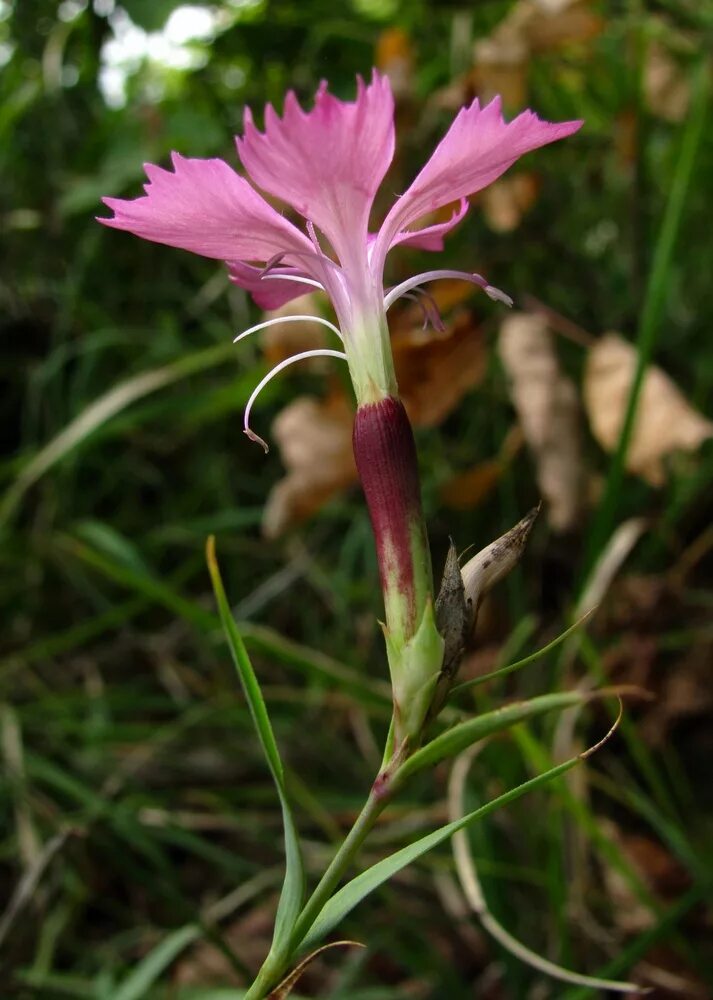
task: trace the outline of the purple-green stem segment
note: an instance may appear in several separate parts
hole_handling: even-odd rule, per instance
[[[429,549],[422,515],[417,456],[411,425],[402,402],[393,396],[387,396],[376,402],[360,405],[356,413],[353,432],[354,454],[373,529],[385,608],[386,626],[393,641],[405,642],[413,636],[421,621],[426,605],[432,594],[432,577]]]

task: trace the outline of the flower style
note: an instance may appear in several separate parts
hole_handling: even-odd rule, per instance
[[[243,136],[236,139],[238,153],[250,182],[220,159],[191,159],[172,153],[172,171],[147,163],[145,195],[134,200],[104,198],[115,217],[98,221],[154,241],[226,261],[232,281],[250,292],[260,307],[273,308],[316,287],[328,293],[339,325],[315,316],[342,341],[343,350],[306,351],[284,360],[263,378],[249,399],[244,416],[245,433],[265,445],[249,427],[250,409],[263,386],[288,364],[319,353],[347,360],[358,404],[354,430],[354,451],[375,534],[386,612],[387,642],[394,689],[396,734],[416,738],[425,717],[442,658],[442,644],[434,623],[430,558],[422,519],[416,455],[410,424],[398,396],[386,315],[395,300],[440,277],[458,277],[479,285],[491,298],[512,301],[478,274],[438,269],[419,274],[385,292],[383,279],[386,256],[397,244],[439,252],[446,236],[466,215],[469,197],[497,179],[523,154],[576,132],[582,122],[548,123],[527,110],[506,124],[498,97],[482,108],[478,100],[460,111],[419,175],[396,201],[376,233],[369,232],[372,205],[394,154],[394,100],[388,78],[374,71],[369,85],[359,79],[355,101],[340,101],[321,83],[313,110],[304,112],[292,91],[286,96],[282,118],[268,104],[262,133],[246,109]],[[284,217],[257,189],[284,202],[305,219],[304,231]],[[414,228],[433,212],[455,203],[459,205],[447,221]],[[241,333],[237,340],[270,324],[306,317],[288,317],[261,323]],[[425,297],[423,314],[437,325],[439,318]]]

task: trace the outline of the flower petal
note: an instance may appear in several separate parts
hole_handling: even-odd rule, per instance
[[[228,261],[230,281],[249,292],[256,304],[263,310],[271,310],[276,309],[290,301],[314,290],[314,286],[309,283],[301,283],[290,276],[281,280],[275,273],[265,274],[264,269],[252,266],[241,261]],[[295,271],[294,277],[304,277],[299,272]]]
[[[491,183],[504,172],[521,156],[534,149],[572,134],[581,127],[582,121],[555,123],[543,121],[532,111],[524,111],[508,124],[502,118],[500,98],[496,97],[482,109],[477,99],[468,107],[461,110],[429,160],[408,189],[397,201],[385,220],[378,237],[374,253],[377,266],[381,264],[390,246],[399,241],[399,236],[405,228],[439,207],[477,192]]]
[[[436,252],[443,250],[444,246],[444,236],[462,221],[469,208],[469,204],[467,198],[462,198],[459,206],[447,221],[431,225],[415,231],[404,231],[396,234],[392,241],[390,246],[400,245]]]
[[[248,260],[263,261],[292,249],[299,251],[312,250],[309,240],[263,199],[250,184],[221,159],[194,159],[172,153],[173,172],[151,164],[144,165],[150,183],[145,185],[145,195],[133,200],[105,198],[104,203],[115,212],[114,218],[98,220],[107,226],[127,230],[142,238],[180,248],[208,257],[226,260],[239,258]]]
[[[265,133],[258,132],[249,110],[245,112],[244,139],[237,139],[239,156],[254,182],[264,190],[286,201],[322,231],[330,241],[342,264],[365,252],[369,212],[376,192],[392,159],[394,147],[393,98],[388,78],[375,72],[368,86],[359,77],[356,101],[344,102],[331,95],[323,82],[316,95],[314,109],[308,113],[302,110],[293,91],[286,96],[282,119],[270,105],[265,109]]]

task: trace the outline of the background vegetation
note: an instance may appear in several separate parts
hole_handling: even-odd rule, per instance
[[[693,0],[620,3],[390,0],[226,0],[187,9],[173,0],[1,0],[0,5],[0,246],[2,575],[0,867],[6,909],[0,923],[2,997],[234,998],[265,952],[282,864],[279,812],[217,624],[203,553],[206,534],[216,532],[225,578],[266,692],[296,801],[310,871],[315,874],[369,788],[388,715],[376,572],[366,514],[357,491],[340,491],[318,514],[266,541],[260,528],[266,496],[284,474],[278,448],[265,457],[240,434],[242,406],[265,366],[259,342],[230,343],[257,313],[214,263],[98,227],[99,197],[139,193],[144,161],[165,162],[169,152],[230,158],[244,104],[280,103],[289,86],[307,100],[322,76],[344,97],[375,62],[392,74],[398,91],[401,152],[387,195],[411,177],[462,101],[493,88],[504,90],[511,112],[526,103],[548,119],[586,118],[579,135],[524,162],[521,190],[501,189],[506,214],[480,198],[443,256],[444,265],[477,269],[531,310],[534,298],[549,309],[561,368],[581,385],[590,339],[615,329],[672,376],[692,405],[703,410],[713,382],[710,222],[713,157],[708,98],[713,7]],[[713,454],[710,443],[670,459],[656,486],[584,431],[578,456],[586,486],[578,518],[559,531],[541,520],[525,560],[486,608],[470,676],[537,648],[568,624],[603,553],[614,559],[615,581],[603,577],[602,605],[582,641],[477,696],[472,708],[601,678],[646,686],[656,700],[630,706],[621,733],[578,779],[519,802],[472,833],[471,847],[491,910],[518,939],[569,968],[650,983],[657,997],[707,997],[713,988],[710,911],[704,905],[711,883],[711,529],[708,520]],[[593,992],[546,980],[491,943],[464,900],[446,847],[405,873],[350,917],[343,931],[369,948],[329,958],[299,984],[303,994],[341,998],[580,997]],[[485,545],[538,501],[538,456],[511,436],[517,421],[496,341],[504,310],[474,294],[455,307],[483,364],[464,399],[440,423],[417,431],[436,566],[441,566],[449,534],[460,547]],[[600,709],[588,712],[577,736],[550,719],[485,747],[466,786],[468,806],[531,775],[564,747],[602,735],[609,717]],[[372,858],[446,819],[446,770],[414,787],[366,850]],[[258,430],[299,394],[325,396],[325,373],[301,370],[274,384],[257,408]],[[638,546],[624,558],[610,543],[617,527],[641,516]],[[407,251],[394,262],[394,276],[422,267]]]

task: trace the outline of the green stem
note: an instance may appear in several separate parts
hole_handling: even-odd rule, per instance
[[[390,796],[382,788],[377,796],[373,788],[356,820],[300,914],[296,923],[290,942],[291,950],[295,951],[304,938],[326,903],[330,898],[345,872],[353,861],[358,851],[375,822],[390,800]]]
[[[342,877],[353,861],[358,851],[375,822],[390,800],[392,791],[385,787],[384,777],[388,772],[382,771],[353,825],[300,914],[296,923],[288,947],[279,955],[269,954],[249,991],[245,995],[244,1000],[263,1000],[285,974],[288,964],[324,906],[331,897]]]
[[[274,985],[279,980],[287,960],[280,960],[271,952],[265,961],[252,985],[244,996],[244,1000],[264,1000]]]

